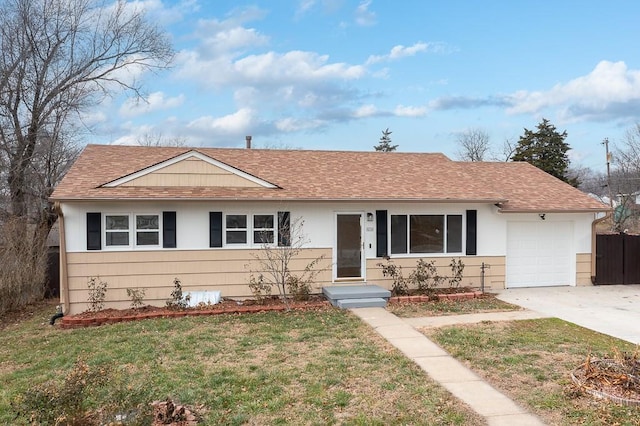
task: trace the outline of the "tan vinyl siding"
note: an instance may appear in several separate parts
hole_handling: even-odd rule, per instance
[[[592,285],[591,278],[591,253],[578,253],[576,256],[576,285],[583,286]]]
[[[463,280],[459,286],[480,287],[481,283],[481,266],[483,262],[490,267],[485,270],[485,290],[504,289],[505,271],[505,256],[464,256],[462,257],[452,257],[456,259],[461,259],[465,266],[463,273]],[[392,283],[391,279],[383,276],[382,269],[378,264],[388,262],[383,259],[369,259],[367,262],[367,282],[377,284],[391,290]],[[451,276],[451,269],[449,265],[452,258],[449,257],[442,257],[432,258],[424,257],[423,259],[428,262],[435,260],[439,275],[444,276]],[[402,267],[403,276],[407,278],[417,264],[418,258],[393,258],[393,263]],[[449,287],[447,280],[442,283],[441,287]]]
[[[104,251],[98,252],[68,253],[68,279],[70,292],[71,314],[86,311],[88,297],[87,282],[90,277],[98,277],[107,283],[106,308],[128,308],[131,302],[126,293],[127,288],[146,288],[144,303],[163,307],[173,288],[173,279],[180,278],[184,291],[220,290],[222,297],[241,298],[252,296],[248,286],[250,269],[258,270],[257,261],[250,256],[258,250],[221,250],[108,252]],[[300,274],[306,265],[314,259],[324,254],[326,258],[318,264],[318,269],[324,268],[317,277],[313,292],[320,292],[322,286],[331,283],[331,249],[304,249],[297,258],[292,261],[291,267],[293,274]],[[277,288],[271,293],[277,295]]]
[[[120,185],[118,186],[145,187],[198,187],[202,186],[217,187],[253,187],[260,188],[263,186],[216,166],[196,158],[190,158],[168,166]]]

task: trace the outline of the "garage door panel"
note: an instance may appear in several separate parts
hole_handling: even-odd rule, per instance
[[[570,285],[570,281],[572,257],[571,253],[573,226],[571,222],[540,222],[510,222],[508,225],[506,275],[507,287],[525,287]]]

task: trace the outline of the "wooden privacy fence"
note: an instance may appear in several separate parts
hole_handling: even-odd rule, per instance
[[[596,237],[596,272],[595,285],[601,285],[628,284],[640,284],[640,235],[616,234],[598,234]]]

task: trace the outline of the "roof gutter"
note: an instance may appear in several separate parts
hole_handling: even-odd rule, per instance
[[[66,235],[65,234],[64,217],[60,202],[54,202],[54,208],[58,216],[59,230],[60,257],[59,261],[60,267],[61,301],[63,305],[63,313],[68,315],[70,311],[70,297],[69,288],[67,280],[68,275],[67,264]]]
[[[608,211],[608,208],[587,208],[585,209],[568,209],[564,210],[558,209],[506,209],[500,209],[500,212],[505,214],[512,213],[593,213],[604,212]]]
[[[422,199],[404,198],[387,199],[381,198],[277,198],[255,197],[174,197],[103,197],[81,198],[56,198],[49,199],[56,202],[83,202],[106,201],[117,201],[121,202],[132,201],[223,201],[241,201],[254,202],[259,201],[263,202],[267,201],[276,202],[340,202],[363,203],[379,202],[392,203],[422,203],[426,202],[435,203],[471,203],[498,204],[506,200],[482,199],[448,199],[426,198]]]
[[[591,239],[591,283],[595,285],[596,283],[596,236],[597,238],[596,230],[596,226],[600,223],[612,217],[612,212],[610,209],[603,218],[595,219],[592,223],[591,232],[592,230]]]

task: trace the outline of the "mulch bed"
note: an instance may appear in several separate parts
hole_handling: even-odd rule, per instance
[[[88,311],[70,316],[64,316],[60,322],[61,328],[78,328],[146,319],[227,314],[236,314],[275,311],[286,311],[287,307],[278,297],[270,297],[261,301],[251,300],[238,301],[225,299],[216,304],[203,304],[196,307],[183,308],[147,306],[136,308],[132,308],[119,310],[110,308],[101,310],[97,312]],[[290,310],[312,310],[327,309],[332,305],[322,296],[313,296],[307,301],[289,301]]]
[[[88,311],[70,316],[64,316],[59,322],[62,328],[77,328],[154,318],[159,318],[250,313],[272,311],[286,311],[287,307],[278,296],[272,296],[259,301],[251,299],[239,301],[223,298],[218,304],[205,304],[194,307],[180,309],[173,307],[157,307],[149,305],[134,309],[106,309],[96,312]],[[389,303],[416,303],[437,300],[465,300],[483,297],[483,293],[467,287],[461,288],[440,288],[430,295],[415,294],[404,296],[395,296],[390,298]],[[289,305],[291,310],[311,310],[328,309],[332,305],[321,295],[311,295],[308,301],[290,301]]]
[[[441,288],[435,289],[434,293],[429,295],[419,294],[413,294],[402,296],[394,296],[390,298],[389,303],[408,303],[425,302],[443,300],[469,300],[471,299],[485,297],[485,294],[480,291],[474,290],[468,287],[462,288]]]

